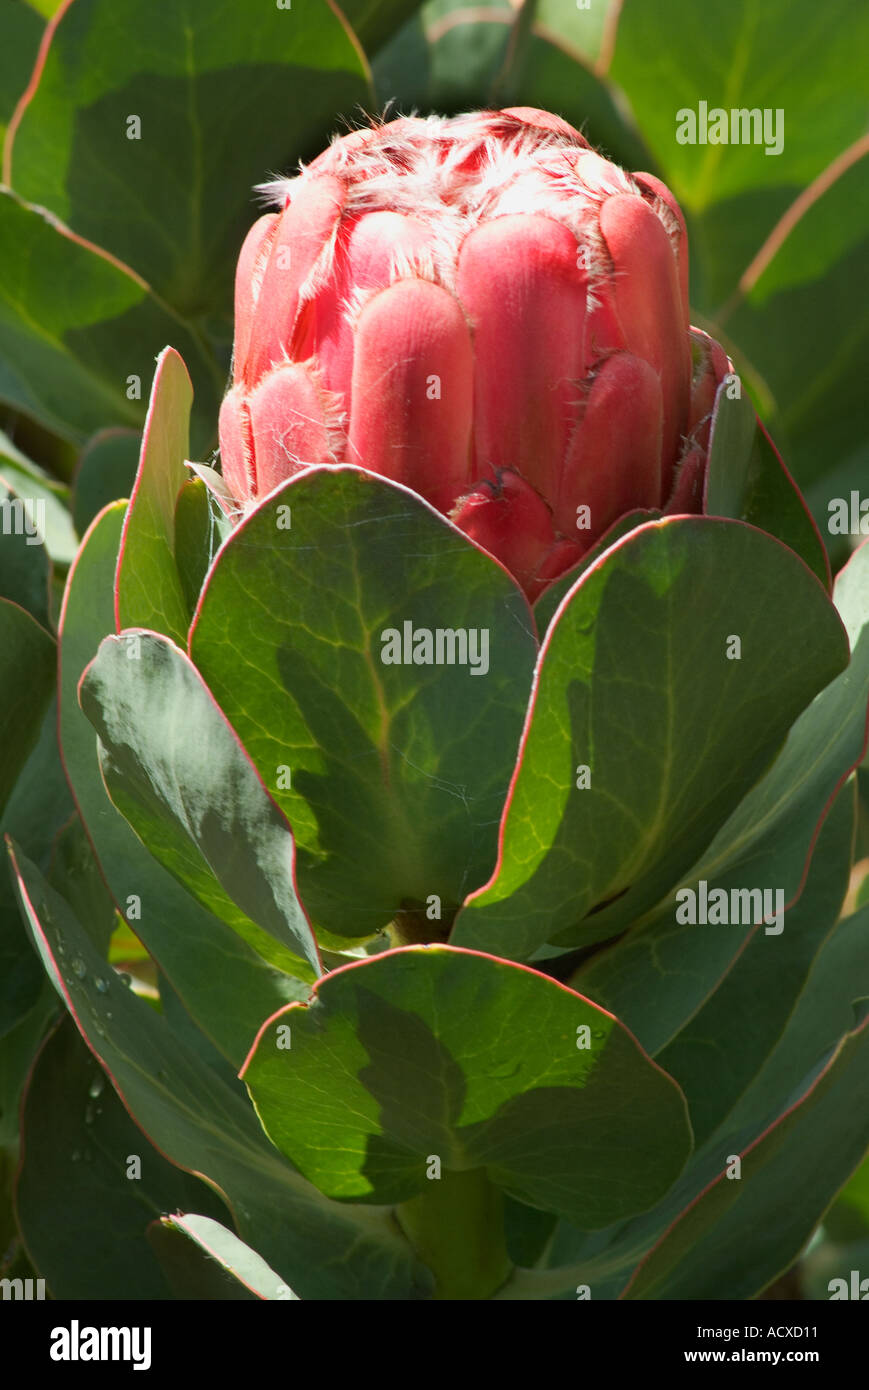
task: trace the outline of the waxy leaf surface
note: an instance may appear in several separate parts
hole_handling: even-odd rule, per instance
[[[144,433],[138,471],[125,517],[115,581],[115,604],[118,629],[132,627],[152,628],[184,643],[189,616],[175,557],[175,498],[189,476],[183,464],[189,450],[189,421],[193,390],[183,361],[175,350],[167,347],[158,360]]]
[[[359,469],[312,469],[273,493],[229,536],[210,572],[190,639],[191,656],[292,827],[296,843],[299,891],[313,924],[345,936],[371,935],[403,909],[426,910],[435,895],[444,921],[473,885],[483,883],[494,865],[497,824],[512,768],[530,687],[536,643],[529,607],[509,576],[413,493]],[[426,632],[434,644],[438,631],[446,633],[440,665],[433,644],[428,665],[414,662],[415,644],[405,647],[405,633]],[[398,665],[388,661],[392,632],[401,643]]]
[[[161,867],[108,798],[100,770],[95,731],[79,706],[77,692],[81,674],[95,655],[102,639],[115,631],[112,588],[125,504],[119,502],[102,513],[89,531],[68,582],[61,628],[60,736],[64,763],[78,806],[115,901],[123,912],[130,912],[136,932],[169,977],[197,1022],[225,1055],[240,1064],[261,1021],[283,1003],[306,993],[304,984],[281,973],[225,923],[204,908]]]
[[[77,0],[59,16],[35,88],[7,151],[7,180],[21,195],[50,209],[76,231],[134,268],[178,313],[193,319],[214,311],[228,314],[235,257],[254,213],[249,192],[271,170],[289,167],[328,138],[339,111],[349,115],[368,95],[363,63],[336,10],[318,1],[293,10],[270,3],[252,6],[233,0],[125,0],[121,23],[114,0]]]
[[[707,891],[758,886],[782,890],[788,908],[801,893],[819,826],[841,784],[862,758],[866,743],[869,708],[869,545],[864,545],[837,578],[833,599],[850,639],[851,664],[816,697],[791,728],[781,754],[724,824],[697,864],[684,875],[680,886],[696,889],[705,880]],[[745,935],[738,927],[704,934],[694,927],[676,922],[676,901],[673,893],[638,921],[628,936],[593,959],[571,982],[622,1018],[651,1052],[656,1054],[701,1006],[743,946]]]
[[[297,1301],[297,1296],[262,1258],[219,1221],[198,1212],[183,1212],[163,1219],[158,1227],[149,1230],[149,1238],[179,1298]]]
[[[215,1217],[226,1217],[226,1209],[209,1186],[168,1162],[138,1129],[66,1014],[39,1051],[25,1092],[22,1129],[22,1162],[17,1182],[16,1203],[23,1239],[54,1298],[151,1300],[171,1298],[171,1290],[146,1241],[146,1225],[167,1210],[194,1208]],[[132,1155],[140,1159],[139,1177],[130,1177]]]
[[[310,1003],[283,1010],[264,1025],[242,1073],[270,1138],[322,1190],[335,1198],[404,1202],[426,1190],[432,1154],[449,1171],[485,1168],[491,1181],[533,1206],[562,1213],[591,1230],[652,1205],[676,1179],[691,1149],[691,1135],[680,1090],[646,1056],[616,1020],[552,979],[503,960],[443,945],[396,949],[322,978]]]
[[[90,1048],[97,1056],[126,1107],[153,1144],[174,1163],[209,1180],[233,1212],[240,1237],[285,1278],[301,1298],[400,1299],[427,1292],[431,1281],[394,1225],[390,1212],[331,1203],[303,1178],[269,1144],[243,1094],[227,1086],[207,1064],[191,1053],[154,1010],[125,986],[98,955],[66,903],[26,860],[17,861],[20,900],[45,966]]]
[[[457,921],[453,943],[495,950],[515,958],[525,958],[546,941],[578,947],[608,937],[648,909],[687,869],[768,766],[800,711],[848,662],[847,636],[822,586],[793,553],[765,534],[743,524],[707,518],[674,518],[641,526],[604,553],[568,596],[546,634],[516,774],[504,818],[499,867],[489,886],[473,896]]]
[[[260,947],[259,935],[249,932],[249,918],[281,945],[305,958],[315,975],[319,973],[318,949],[295,894],[293,840],[284,817],[269,796],[236,737],[189,659],[167,639],[146,631],[105,638],[80,687],[80,704],[99,735],[101,771],[112,800],[154,856],[208,909]]]

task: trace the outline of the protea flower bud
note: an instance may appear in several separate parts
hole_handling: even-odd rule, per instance
[[[716,343],[688,326],[686,224],[669,190],[649,174],[628,174],[596,153],[579,133],[557,117],[528,107],[445,118],[401,119],[338,139],[298,177],[268,185],[282,208],[257,220],[243,245],[237,271],[234,379],[219,418],[225,484],[243,507],[309,464],[352,463],[410,486],[503,562],[533,598],[581,555],[622,513],[638,507],[700,510],[712,401],[729,361]]]

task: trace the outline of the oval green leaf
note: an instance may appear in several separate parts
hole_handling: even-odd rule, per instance
[[[406,947],[336,970],[317,983],[310,1003],[290,1006],[265,1023],[242,1072],[263,1124],[276,1146],[322,1191],[343,1201],[404,1202],[426,1190],[435,1157],[444,1171],[461,1172],[484,1168],[492,1182],[529,1205],[565,1214],[585,1229],[596,1229],[648,1207],[674,1183],[691,1149],[691,1136],[680,1088],[650,1061],[619,1022],[551,978],[502,960],[446,946]]]
[[[655,903],[699,855],[775,756],[791,724],[813,695],[847,665],[847,636],[822,586],[795,555],[769,536],[744,524],[709,518],[672,518],[644,525],[611,547],[586,571],[548,630],[503,827],[499,867],[488,887],[472,897],[457,922],[452,941],[523,959],[549,940],[576,947],[607,938]]]
[[[344,936],[368,936],[403,911],[449,919],[470,887],[483,882],[494,864],[496,834],[529,691],[536,643],[529,607],[509,575],[411,491],[356,468],[312,469],[271,494],[229,537],[211,569],[190,637],[191,656],[293,829],[300,894],[314,925]]]
[[[81,706],[100,737],[100,766],[111,799],[154,856],[208,909],[257,946],[262,943],[249,930],[249,918],[283,947],[305,958],[315,975],[321,973],[317,946],[295,893],[293,840],[288,826],[192,663],[167,639],[153,633],[130,631],[104,640],[98,654],[83,675],[79,693]]]

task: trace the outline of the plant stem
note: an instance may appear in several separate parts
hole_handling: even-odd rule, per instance
[[[432,1270],[436,1283],[434,1298],[438,1300],[481,1300],[489,1298],[507,1279],[512,1269],[504,1237],[502,1193],[489,1180],[483,1167],[466,1171],[444,1170],[440,1178],[428,1180],[425,1193],[396,1207],[396,1217],[420,1258]]]

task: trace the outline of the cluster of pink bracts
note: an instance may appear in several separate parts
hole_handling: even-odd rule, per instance
[[[596,153],[576,130],[555,116],[527,107],[455,117],[404,118],[339,138],[298,177],[269,185],[283,209],[259,218],[243,243],[237,270],[234,379],[220,414],[220,441],[224,482],[243,508],[309,464],[353,464],[408,485],[510,569],[531,599],[576,561],[620,515],[637,507],[692,513],[701,509],[710,415],[717,385],[731,366],[719,344],[689,325],[685,221],[670,191],[650,174],[628,174]]]

